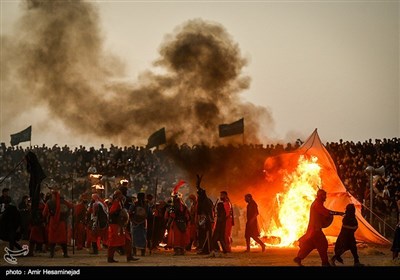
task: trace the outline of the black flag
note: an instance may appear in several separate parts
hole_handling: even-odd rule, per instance
[[[167,143],[166,142],[166,139],[165,128],[161,128],[161,129],[155,132],[148,138],[148,142],[146,147],[149,149],[156,146]]]
[[[26,154],[25,158],[27,162],[27,170],[29,174],[30,172],[29,190],[30,198],[31,196],[31,200],[32,214],[38,208],[40,197],[40,186],[42,181],[47,177],[44,172],[38,160],[36,155],[32,152],[30,151]]]
[[[24,130],[14,134],[11,134],[11,140],[10,142],[12,146],[17,145],[22,142],[29,141],[31,141],[31,136],[32,126],[27,127],[29,128],[24,129]]]
[[[225,137],[234,135],[239,134],[243,134],[244,132],[244,118],[242,118],[230,124],[223,124],[219,125],[219,137]]]

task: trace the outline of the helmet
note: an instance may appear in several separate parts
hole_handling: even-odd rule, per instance
[[[119,198],[123,196],[122,192],[119,190],[115,190],[113,194],[113,199],[115,199]]]

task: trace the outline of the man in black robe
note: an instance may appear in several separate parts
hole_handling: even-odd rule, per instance
[[[245,200],[248,204],[247,205],[247,220],[245,230],[246,248],[246,252],[250,252],[250,238],[251,238],[255,241],[261,246],[262,250],[262,252],[264,252],[266,246],[259,237],[260,233],[257,217],[259,215],[257,203],[253,199],[251,194],[246,194],[245,196]]]

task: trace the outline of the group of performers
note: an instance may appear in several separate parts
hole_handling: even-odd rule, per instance
[[[232,248],[232,229],[234,222],[233,207],[226,191],[221,191],[220,196],[215,205],[207,194],[205,189],[201,187],[201,177],[198,175],[196,184],[197,190],[197,195],[193,194],[189,195],[189,200],[192,202],[190,208],[187,207],[178,191],[179,184],[176,185],[172,193],[172,202],[165,213],[165,218],[167,222],[167,246],[173,247],[175,255],[184,255],[186,251],[191,251],[194,246],[198,254],[206,255],[220,251],[227,253],[231,252]]]
[[[29,228],[29,256],[33,256],[37,251],[48,251],[51,258],[55,257],[57,244],[61,247],[63,257],[69,257],[67,246],[73,240],[76,250],[88,249],[91,254],[97,255],[101,249],[107,249],[107,260],[110,264],[118,261],[114,259],[115,252],[125,256],[128,262],[139,260],[136,255],[144,256],[164,243],[166,249],[172,248],[175,255],[184,255],[186,251],[197,250],[199,254],[209,254],[214,251],[231,252],[232,242],[232,226],[234,225],[233,208],[226,191],[222,191],[215,205],[198,182],[197,193],[189,195],[190,206],[187,206],[178,190],[180,187],[175,187],[168,202],[154,202],[152,195],[139,192],[135,199],[128,196],[128,180],[121,180],[119,186],[109,198],[104,197],[104,189],[93,185],[90,191],[81,194],[76,204],[65,199],[57,186],[53,186],[47,195],[41,193],[38,207],[31,209],[31,216]],[[15,243],[18,249],[19,245]]]
[[[351,203],[346,206],[346,212],[341,212],[333,211],[328,209],[323,205],[326,200],[327,194],[325,190],[319,189],[315,200],[311,205],[308,226],[306,232],[299,240],[299,250],[297,255],[293,261],[302,267],[302,260],[308,256],[314,249],[317,249],[323,266],[336,266],[336,261],[343,263],[341,256],[345,251],[350,250],[354,259],[354,266],[364,266],[359,262],[359,257],[357,252],[356,241],[354,234],[358,227],[358,223],[355,214],[356,210],[354,204]],[[345,216],[343,217],[341,230],[335,243],[334,254],[329,263],[328,254],[328,241],[322,229],[327,227],[331,224],[334,215],[338,215]]]
[[[92,188],[92,192],[81,194],[78,203],[74,205],[63,197],[57,187],[52,188],[51,193],[45,196],[41,194],[38,207],[32,210],[29,241],[29,255],[33,256],[35,250],[42,250],[45,244],[51,258],[55,256],[56,244],[60,245],[64,258],[69,257],[67,248],[68,240],[74,239],[77,251],[85,247],[90,248],[92,254],[98,254],[100,248],[107,248],[107,262],[112,263],[117,262],[114,257],[115,252],[126,255],[127,262],[139,260],[136,256],[139,252],[144,257],[147,249],[150,253],[164,241],[166,248],[174,249],[174,255],[182,255],[195,248],[198,254],[210,254],[219,251],[226,253],[232,252],[232,228],[234,224],[233,207],[226,191],[222,191],[215,205],[201,185],[201,177],[197,176],[197,193],[189,195],[190,207],[185,204],[178,190],[185,182],[179,182],[173,189],[170,200],[166,203],[162,201],[154,203],[152,195],[139,192],[135,201],[127,195],[128,180],[121,180],[120,185],[110,198],[104,199],[102,189]],[[299,240],[299,251],[293,261],[302,267],[302,260],[306,258],[312,250],[317,249],[323,266],[331,266],[338,262],[343,263],[341,256],[345,251],[350,250],[353,256],[355,266],[362,266],[359,259],[354,234],[358,227],[354,204],[348,204],[344,213],[327,209],[324,205],[327,194],[323,189],[319,189],[316,198],[310,208],[309,223],[306,232]],[[250,252],[250,238],[259,243],[264,253],[266,247],[259,237],[260,233],[257,220],[258,207],[251,194],[245,194],[247,205],[247,220],[245,234],[247,252]],[[334,215],[344,216],[340,233],[335,244],[334,255],[329,261],[328,257],[328,242],[322,230],[331,224]],[[68,221],[71,211],[73,215],[72,234],[68,236]],[[11,234],[11,246],[20,247]],[[3,194],[2,200],[6,201],[5,195]]]

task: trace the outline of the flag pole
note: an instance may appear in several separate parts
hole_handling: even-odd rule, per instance
[[[244,146],[245,142],[245,138],[244,131],[245,133],[244,126],[244,118],[243,121],[243,126],[242,139],[242,143]]]
[[[72,210],[72,248],[73,256],[75,253],[75,225],[74,227],[75,220],[75,216],[74,218],[75,212],[75,207],[73,207]],[[71,202],[74,206],[74,201],[73,199],[74,195],[73,191],[74,187],[74,182],[75,172],[74,170],[72,176],[71,193]]]
[[[2,179],[0,182],[0,186],[12,173],[16,172],[15,171],[19,166],[20,165],[21,165],[25,158],[23,157],[19,163],[17,163],[17,165],[3,178]]]
[[[158,175],[156,178],[155,188],[154,197],[154,202],[153,219],[152,228],[150,244],[150,249],[149,251],[150,255],[151,255],[153,247],[154,243],[153,245],[155,234],[154,236],[155,224],[155,215],[157,212],[157,197],[158,179]]]

